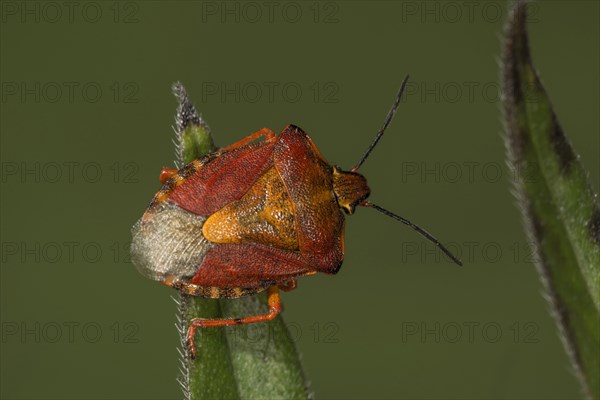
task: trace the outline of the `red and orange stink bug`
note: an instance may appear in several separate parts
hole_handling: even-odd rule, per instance
[[[357,171],[369,155],[394,117],[409,76],[403,81],[394,103],[377,135],[357,165],[348,172],[328,163],[306,133],[297,126],[289,125],[277,136],[271,129],[264,128],[235,143],[188,164],[179,170],[164,169],[160,176],[163,186],[156,194],[142,217],[133,228],[132,259],[141,273],[175,288],[186,294],[208,298],[237,298],[268,290],[269,313],[240,318],[212,319],[195,318],[191,322],[187,336],[192,356],[194,355],[194,333],[197,328],[235,325],[272,320],[281,310],[279,291],[295,289],[297,278],[319,272],[334,274],[339,271],[344,255],[344,213],[353,214],[357,206],[371,207],[411,227],[434,243],[457,264],[462,264],[437,239],[408,220],[367,201],[370,191],[365,178]]]

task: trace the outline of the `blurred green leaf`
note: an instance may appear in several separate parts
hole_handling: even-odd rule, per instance
[[[217,300],[181,295],[178,327],[181,337],[181,375],[179,379],[186,399],[250,399],[261,398],[306,399],[311,397],[295,347],[281,316],[267,322],[221,328],[197,329],[195,340],[197,355],[195,360],[190,359],[186,341],[187,328],[190,320],[197,317],[208,318],[241,317],[266,313],[268,309],[265,292],[257,295],[234,299],[221,299]],[[208,126],[194,108],[181,84],[177,82],[172,89],[179,102],[176,116],[177,154],[179,166],[201,157],[216,149]]]
[[[507,23],[503,61],[504,105],[508,160],[520,178],[514,184],[527,232],[535,248],[536,264],[551,304],[561,336],[586,396],[600,398],[600,209],[597,198],[587,180],[587,175],[559,123],[550,101],[531,60],[526,27],[526,3],[518,2]]]

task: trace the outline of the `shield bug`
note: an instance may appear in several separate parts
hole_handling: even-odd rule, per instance
[[[264,128],[233,144],[185,165],[181,170],[163,169],[160,176],[163,186],[156,194],[142,217],[133,227],[132,259],[141,273],[175,288],[186,294],[208,298],[237,298],[268,290],[268,314],[237,318],[211,319],[196,318],[191,321],[187,336],[192,356],[194,355],[194,333],[197,328],[237,325],[272,320],[281,310],[279,290],[294,290],[298,278],[319,272],[336,274],[343,262],[345,214],[353,214],[357,206],[370,207],[409,226],[428,239],[460,266],[460,261],[436,239],[424,230],[406,219],[368,201],[370,190],[364,177],[357,172],[379,141],[395,115],[409,76],[403,81],[394,103],[377,135],[355,167],[348,171],[329,164],[306,133],[297,126],[287,125],[278,136],[271,129]]]

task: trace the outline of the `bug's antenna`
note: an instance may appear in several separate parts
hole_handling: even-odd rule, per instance
[[[444,246],[434,237],[426,231],[408,220],[385,209],[375,204],[368,202],[364,202],[360,205],[370,207],[413,228],[417,232],[432,242],[454,262],[460,266],[462,266],[462,262],[455,256]]]
[[[387,115],[382,128],[378,132],[375,138],[363,155],[360,161],[353,167],[351,171],[354,172],[358,170],[368,157],[383,135],[385,131],[390,124],[393,119],[398,108],[404,91],[409,78],[408,73],[403,80],[393,105]]]

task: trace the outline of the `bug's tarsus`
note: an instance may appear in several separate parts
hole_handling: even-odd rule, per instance
[[[370,207],[378,211],[411,227],[421,235],[429,240],[433,243],[452,260],[452,261],[462,267],[462,262],[445,247],[439,240],[434,237],[429,233],[409,220],[391,212],[377,205],[370,202],[364,202],[360,205],[367,207]]]
[[[385,131],[390,124],[393,119],[398,108],[403,94],[409,78],[408,73],[403,80],[395,100],[385,119],[384,123],[382,127],[378,132],[374,140],[367,149],[358,163],[352,169],[352,173],[358,170],[368,157],[383,135]]]

